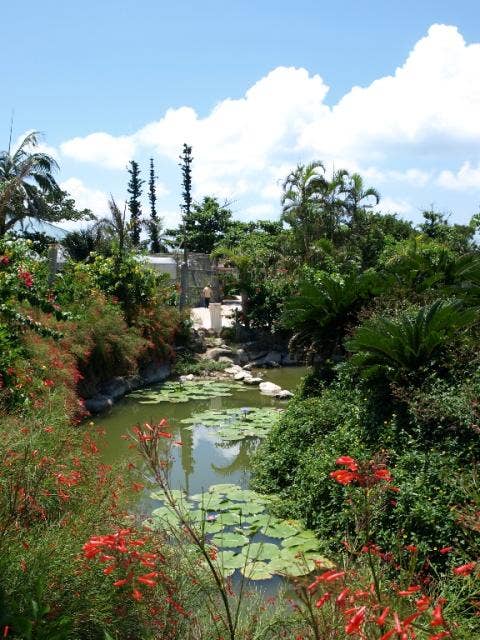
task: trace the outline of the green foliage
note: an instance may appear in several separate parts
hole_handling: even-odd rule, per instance
[[[169,275],[157,273],[141,263],[141,259],[131,252],[123,255],[120,260],[117,255],[108,257],[96,255],[90,264],[77,264],[74,268],[77,273],[83,272],[87,273],[93,285],[106,294],[118,300],[122,307],[128,323],[133,322],[138,308],[151,305],[157,298],[159,290],[165,288]]]
[[[144,182],[140,177],[140,171],[139,164],[132,159],[127,170],[130,176],[127,191],[129,193],[130,197],[128,204],[130,213],[130,225],[129,223],[132,246],[137,247],[140,242],[140,230],[141,226],[140,222],[141,218],[141,205],[140,200],[142,192],[142,186]]]
[[[190,355],[179,356],[175,362],[173,369],[173,373],[180,375],[186,375],[190,374],[199,375],[207,374],[211,372],[220,372],[225,370],[229,366],[227,362],[216,361],[208,359],[197,359]]]
[[[254,486],[261,490],[272,492],[288,490],[298,475],[298,470],[302,459],[313,443],[319,442],[340,424],[346,424],[352,432],[358,421],[358,414],[353,397],[333,389],[326,391],[319,397],[290,401],[286,410],[272,430],[267,440],[259,449],[254,461]]]
[[[471,326],[477,316],[474,310],[462,308],[458,302],[450,302],[439,300],[416,311],[408,312],[393,320],[383,317],[377,318],[359,326],[353,338],[348,342],[348,348],[353,354],[352,363],[367,376],[380,372],[390,380],[404,379],[411,374],[420,374],[424,368],[433,368],[439,365],[439,357],[442,351],[448,344]]]
[[[54,177],[54,172],[59,169],[56,161],[46,153],[35,151],[39,143],[39,133],[34,131],[25,136],[16,149],[10,149],[0,152],[0,238],[12,230],[15,225],[29,217],[35,219],[53,222],[65,219],[76,220],[92,216],[89,210],[77,211],[73,199],[60,189]]]
[[[325,359],[342,353],[343,341],[347,328],[353,324],[362,304],[371,294],[375,285],[374,274],[354,274],[344,277],[323,272],[317,272],[312,280],[301,280],[298,287],[298,293],[286,302],[282,320],[285,327],[293,330],[294,334],[291,341],[291,350],[302,349],[312,359],[317,352]]]
[[[226,205],[221,206],[216,198],[207,196],[199,203],[194,203],[186,224],[185,229],[183,226],[177,229],[171,229],[166,231],[166,236],[170,238],[173,245],[177,247],[181,246],[185,239],[190,252],[210,254],[217,245],[221,243],[231,223],[231,212]]]

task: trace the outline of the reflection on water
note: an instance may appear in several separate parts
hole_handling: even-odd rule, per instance
[[[238,484],[244,488],[248,487],[251,457],[260,442],[257,437],[233,442],[218,441],[216,434],[217,428],[197,425],[192,428],[181,421],[196,413],[207,410],[220,410],[245,407],[285,407],[285,403],[260,394],[258,388],[247,387],[233,391],[230,397],[217,397],[204,400],[193,400],[183,403],[162,402],[156,405],[139,403],[139,398],[125,397],[106,414],[96,419],[96,423],[105,428],[107,445],[104,457],[106,462],[122,461],[132,457],[128,442],[123,436],[136,424],[157,422],[166,417],[176,440],[182,440],[183,446],[173,448],[174,458],[170,473],[170,486],[174,489],[184,489],[189,496],[201,492],[214,484],[227,483]],[[305,372],[306,368],[288,368],[265,372],[263,377],[285,388],[293,391]],[[137,495],[137,508],[139,513],[148,516],[159,503],[151,499],[147,490]],[[263,583],[255,582],[256,587],[266,595],[274,595],[282,581],[278,575]],[[258,533],[251,539],[279,543]],[[237,570],[232,580],[234,585],[238,584],[240,577]]]
[[[107,413],[96,419],[96,423],[105,428],[107,445],[104,457],[107,463],[131,458],[132,452],[128,447],[128,442],[122,438],[134,425],[146,422],[154,422],[166,417],[176,439],[183,441],[183,446],[175,448],[171,476],[171,488],[180,488],[191,494],[200,492],[213,484],[228,482],[247,487],[249,478],[249,465],[252,454],[260,441],[255,438],[232,443],[216,441],[216,428],[212,427],[197,426],[192,430],[180,421],[199,411],[246,407],[284,407],[285,403],[260,394],[257,388],[248,387],[244,390],[233,390],[231,396],[197,400],[177,404],[165,402],[156,405],[140,403],[138,398],[125,398],[117,404]],[[307,369],[299,367],[277,369],[266,372],[264,378],[292,391]]]

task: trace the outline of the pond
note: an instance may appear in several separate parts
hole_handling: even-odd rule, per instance
[[[170,479],[171,488],[184,491],[190,499],[184,501],[191,513],[204,513],[210,528],[213,542],[246,538],[255,544],[265,562],[258,562],[251,570],[253,580],[262,579],[265,591],[272,592],[279,586],[280,578],[269,574],[265,563],[269,560],[278,566],[292,561],[292,549],[309,555],[310,567],[317,547],[310,532],[302,530],[301,525],[273,519],[268,513],[268,505],[258,496],[248,491],[251,458],[260,441],[258,436],[266,433],[279,412],[285,408],[287,403],[261,394],[258,388],[228,381],[212,380],[200,385],[189,383],[179,387],[177,383],[169,382],[130,394],[94,422],[105,429],[107,446],[104,456],[105,463],[131,459],[132,452],[124,436],[134,425],[159,422],[163,417],[168,420],[169,429],[183,445],[173,449],[174,456]],[[265,379],[293,391],[307,371],[303,366],[256,372]],[[158,495],[156,499],[146,490],[138,494],[137,508],[140,513],[149,515],[156,510],[159,518],[169,516]],[[232,544],[218,544],[229,563],[230,574],[234,574],[234,583],[238,579],[241,557],[247,547]],[[243,510],[241,526],[235,520],[240,506]],[[239,430],[252,436],[239,439]],[[203,504],[212,500],[215,510]],[[215,494],[207,493],[216,484]],[[284,535],[291,538],[278,540]]]
[[[171,476],[172,488],[183,489],[189,494],[198,493],[217,483],[235,483],[247,488],[249,479],[250,458],[258,443],[257,438],[231,443],[219,441],[214,430],[201,426],[192,430],[182,421],[195,414],[208,410],[220,410],[247,407],[265,407],[286,408],[286,402],[262,395],[256,387],[240,385],[232,390],[230,396],[210,398],[179,403],[161,402],[157,404],[141,404],[142,394],[127,396],[119,402],[107,413],[97,418],[95,422],[106,430],[106,449],[104,455],[105,462],[110,463],[132,457],[126,440],[121,438],[135,425],[147,422],[159,422],[163,417],[167,419],[175,438],[183,442],[183,446],[175,451],[175,458]],[[286,389],[293,391],[307,371],[305,367],[290,367],[258,372],[266,379]]]

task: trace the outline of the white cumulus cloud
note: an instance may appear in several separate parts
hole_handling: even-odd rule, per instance
[[[60,183],[62,190],[67,191],[74,199],[78,208],[82,209],[86,208],[91,210],[94,214],[102,216],[107,214],[108,210],[108,199],[107,194],[100,190],[92,189],[88,187],[79,179],[75,177],[71,177]]]
[[[210,193],[222,199],[278,202],[281,181],[296,163],[319,158],[328,165],[362,172],[373,187],[379,185],[388,193],[388,183],[404,183],[405,187],[422,188],[431,183],[440,168],[444,170],[436,180],[437,185],[452,189],[474,186],[478,180],[477,169],[465,161],[477,159],[480,140],[480,44],[467,44],[455,26],[435,24],[415,45],[405,61],[390,75],[379,78],[366,87],[354,86],[333,107],[325,103],[329,88],[322,77],[301,68],[278,67],[256,82],[239,98],[225,98],[203,118],[190,106],[168,109],[159,120],[149,123],[131,135],[113,136],[106,132],[99,132],[66,141],[60,146],[62,153],[77,160],[115,169],[122,169],[134,155],[154,153],[176,164],[184,141],[193,146],[194,164],[194,191],[196,197]],[[451,171],[452,148],[466,164],[455,175]],[[406,212],[407,203],[401,201],[394,203]]]
[[[129,161],[133,158],[135,150],[135,144],[132,136],[120,136],[116,137],[107,133],[97,132],[84,137],[77,137],[65,142],[60,145],[61,152],[66,156],[82,162],[88,162],[100,165],[112,169],[124,169]]]
[[[438,177],[437,182],[439,186],[449,189],[457,190],[480,189],[480,162],[477,167],[471,166],[470,162],[466,161],[456,173],[449,170],[442,171]]]

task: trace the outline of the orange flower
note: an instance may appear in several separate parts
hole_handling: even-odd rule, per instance
[[[345,485],[349,484],[356,479],[356,473],[350,471],[344,470],[337,470],[339,471],[334,471],[330,473],[330,477],[331,477],[340,484]]]
[[[356,460],[349,456],[340,456],[335,462],[335,464],[340,465],[346,465],[349,470],[353,471],[357,471],[358,469],[358,464]]]

